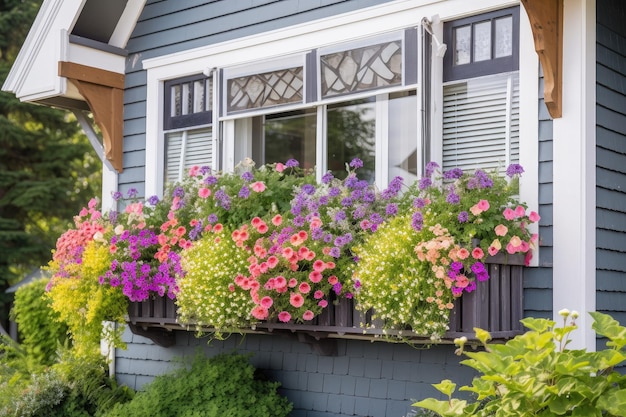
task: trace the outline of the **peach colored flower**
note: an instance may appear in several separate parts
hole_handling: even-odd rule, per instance
[[[281,215],[280,214],[276,214],[271,220],[274,226],[279,226],[282,224],[282,220],[283,220]]]
[[[477,203],[476,205],[474,205],[470,208],[470,212],[474,215],[476,216],[483,212],[482,211],[478,205]]]
[[[322,274],[318,271],[311,271],[309,274],[309,280],[314,283],[318,283],[320,282],[322,278]]]
[[[310,225],[310,229],[313,229],[318,228],[322,226],[322,222],[320,218],[318,217],[313,217],[311,220]]]
[[[458,250],[457,255],[461,260],[467,259],[470,255],[469,251],[465,248],[462,248]]]
[[[503,224],[499,224],[499,225],[494,228],[496,229],[494,229],[497,236],[505,236],[508,231],[508,228],[504,225]]]

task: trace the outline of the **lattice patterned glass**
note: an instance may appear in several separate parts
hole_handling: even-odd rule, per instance
[[[327,54],[320,57],[321,73],[321,89],[322,97],[328,97],[348,93],[402,84],[402,49],[401,40],[384,43],[350,50]]]
[[[228,112],[262,108],[291,103],[303,102],[303,67],[294,67],[270,72],[229,79],[227,82],[227,106]]]

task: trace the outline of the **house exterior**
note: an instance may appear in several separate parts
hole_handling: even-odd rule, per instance
[[[370,180],[383,188],[394,175],[417,179],[428,161],[436,161],[445,168],[498,168],[514,161],[524,166],[520,198],[540,211],[540,244],[530,266],[523,269],[523,315],[556,318],[560,309],[606,312],[626,324],[626,203],[626,53],[625,6],[618,0],[284,0],[114,0],[45,0],[22,50],[3,88],[24,100],[73,110],[105,162],[103,204],[113,208],[112,192],[137,188],[144,197],[162,194],[165,182],[178,179],[191,164],[204,164],[227,171],[248,155],[260,164],[296,158],[322,176],[327,169],[339,169],[355,155],[363,158]],[[201,349],[211,355],[232,350],[252,353],[252,363],[282,383],[284,393],[294,402],[294,416],[409,416],[411,400],[436,395],[430,384],[447,377],[466,384],[474,374],[460,364],[450,343],[432,346],[374,342],[360,337],[338,338],[335,356],[322,355],[296,337],[253,333],[207,344],[192,333],[169,328],[173,346],[159,347],[151,339],[126,331],[127,350],[114,352],[114,371],[120,381],[136,389],[173,366],[172,359]],[[593,350],[604,345],[591,330],[590,318],[582,313],[573,345]],[[337,120],[346,113],[372,128],[362,136],[348,134]],[[102,145],[85,114],[91,110],[102,133]]]

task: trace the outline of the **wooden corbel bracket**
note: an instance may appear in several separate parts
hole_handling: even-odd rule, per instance
[[[70,62],[59,61],[58,66],[58,73],[72,82],[86,101],[93,114],[95,121],[102,132],[105,157],[118,172],[123,172],[123,106],[124,74],[104,70]]]
[[[529,19],[533,35],[535,48],[544,71],[544,100],[552,119],[560,118],[562,114],[562,77],[563,71],[562,64],[563,42],[563,0],[521,0]]]

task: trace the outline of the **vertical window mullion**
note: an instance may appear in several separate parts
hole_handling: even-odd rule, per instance
[[[317,121],[316,142],[316,178],[317,182],[322,182],[322,177],[328,168],[327,151],[327,105],[321,105],[316,108],[317,113],[316,115]]]
[[[180,157],[180,164],[178,168],[178,181],[182,181],[183,175],[184,177],[186,154],[188,134],[187,130],[186,130],[182,132],[181,146]]]
[[[388,136],[389,128],[388,122],[389,107],[388,94],[381,94],[376,97],[376,113],[375,117],[376,122],[375,129],[375,179],[376,177],[375,183],[381,190],[385,188],[389,182],[388,173],[388,146],[389,140]]]
[[[505,152],[506,162],[505,166],[508,166],[511,162],[511,149],[512,133],[511,133],[513,98],[513,81],[511,75],[507,77],[506,105],[505,126]]]

